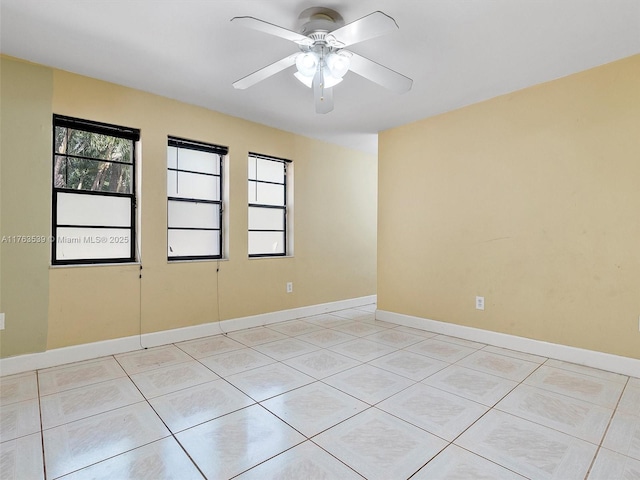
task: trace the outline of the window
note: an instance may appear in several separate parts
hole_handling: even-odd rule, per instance
[[[132,262],[136,257],[136,194],[135,190],[136,180],[135,157],[136,142],[140,139],[139,130],[62,116],[53,115],[53,182],[52,215],[52,264],[66,264]]]
[[[222,228],[223,222],[222,185],[223,159],[229,150],[225,147],[172,137],[169,136],[167,158],[168,234],[168,260],[222,259]]]
[[[287,256],[287,165],[292,162],[287,160],[250,153],[248,160],[248,249],[250,257],[281,256]]]

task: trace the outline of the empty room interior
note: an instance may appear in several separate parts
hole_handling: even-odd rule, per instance
[[[321,5],[306,0],[232,1],[0,0],[0,477],[4,479],[449,479],[640,480],[640,3],[636,0],[534,0],[332,1]]]

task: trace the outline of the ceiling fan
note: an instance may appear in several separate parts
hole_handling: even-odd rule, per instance
[[[393,18],[379,11],[374,12],[346,25],[338,13],[328,8],[316,7],[306,10],[298,17],[305,22],[298,33],[253,17],[245,16],[232,18],[231,22],[289,40],[297,44],[299,51],[252,73],[233,83],[235,89],[245,89],[294,65],[298,68],[295,77],[308,87],[313,88],[316,113],[327,113],[333,110],[333,96],[332,87],[340,82],[349,70],[397,93],[404,93],[410,90],[413,82],[410,78],[344,48],[399,29]]]

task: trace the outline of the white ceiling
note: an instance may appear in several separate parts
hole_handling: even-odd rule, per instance
[[[172,98],[296,133],[371,152],[377,150],[377,132],[629,56],[640,52],[640,0],[325,0],[193,0],[0,0],[0,51],[5,54]],[[347,24],[378,9],[395,18],[399,31],[349,47],[354,51],[414,79],[413,90],[399,96],[350,72],[334,90],[335,110],[325,115],[315,114],[312,92],[293,78],[293,70],[286,70],[246,90],[234,90],[232,82],[268,64],[297,51],[294,43],[230,23],[233,16],[251,16],[297,31],[299,13],[312,6],[326,6],[339,12]]]

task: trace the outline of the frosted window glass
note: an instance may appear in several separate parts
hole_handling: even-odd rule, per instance
[[[115,258],[129,259],[131,255],[131,232],[129,229],[63,228],[57,228],[56,247],[56,260],[106,259]]]
[[[248,198],[249,203],[253,203],[269,205],[285,206],[285,189],[284,185],[279,185],[260,183],[249,181]]]
[[[219,228],[219,205],[215,204],[175,201],[168,201],[168,227]]]
[[[262,159],[253,157],[249,157],[249,179],[259,180],[271,182],[284,183],[285,167],[283,162]]]
[[[167,151],[167,167],[170,168],[177,168],[177,147],[168,146]]]
[[[57,225],[76,225],[109,226],[129,227],[131,224],[131,198],[107,196],[74,194],[61,192],[57,194]]]
[[[251,179],[256,180],[256,172],[257,158],[255,157],[249,156],[248,159],[248,179]]]
[[[219,231],[168,230],[168,257],[198,256],[213,256],[220,255]]]
[[[278,232],[254,232],[250,231],[248,236],[249,252],[250,255],[273,254],[284,254],[284,233]]]
[[[219,181],[219,177],[213,176],[167,170],[167,192],[170,197],[199,199],[208,200],[220,200]]]
[[[251,203],[258,203],[257,201],[257,197],[256,182],[252,181],[248,181],[248,202]]]
[[[219,167],[220,163],[218,154],[182,148],[172,147],[168,147],[168,168],[176,168],[180,170],[185,170],[213,174],[219,174]]]
[[[250,230],[284,230],[285,222],[285,215],[284,210],[280,209],[249,207],[248,225]]]

